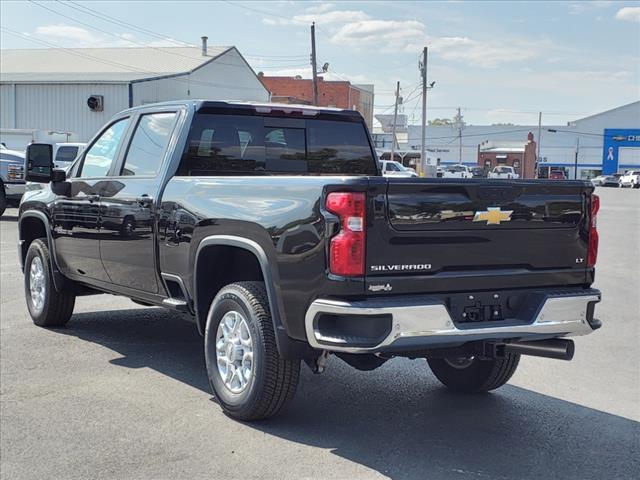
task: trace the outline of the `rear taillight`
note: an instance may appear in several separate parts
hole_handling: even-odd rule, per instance
[[[354,192],[331,192],[326,199],[326,209],[340,218],[340,232],[330,240],[329,267],[331,273],[342,276],[364,276],[365,260],[365,224],[366,198],[364,193]]]
[[[597,261],[597,257],[599,238],[597,230],[597,216],[600,206],[600,200],[598,196],[594,194],[591,198],[591,214],[588,249],[587,266],[594,267]]]

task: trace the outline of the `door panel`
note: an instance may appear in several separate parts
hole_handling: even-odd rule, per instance
[[[121,144],[129,124],[129,118],[127,117],[115,121],[105,128],[83,155],[82,162],[75,177],[69,178],[70,188],[68,196],[57,196],[52,206],[56,250],[61,269],[64,273],[102,281],[110,281],[102,263],[100,253],[100,233],[101,225],[100,198],[104,193],[110,191],[110,182],[105,179],[118,159]]]
[[[155,209],[153,198],[157,188],[155,179],[130,179],[123,180],[112,179],[111,194],[101,196],[102,229],[100,233],[100,253],[104,267],[110,278],[112,283],[152,293],[158,293],[154,249],[154,233],[155,229],[153,213]]]
[[[57,197],[52,208],[55,244],[59,266],[64,274],[79,275],[103,281],[109,280],[101,262],[99,247],[99,233],[100,223],[99,200],[100,180],[72,179],[69,197]]]
[[[100,247],[102,262],[113,284],[153,293],[159,293],[158,274],[155,252],[155,199],[159,191],[160,183],[158,175],[167,153],[167,146],[175,127],[177,112],[165,112],[146,113],[139,116],[129,144],[117,173],[118,177],[112,179],[110,187],[101,197],[101,210],[103,229],[100,236]]]

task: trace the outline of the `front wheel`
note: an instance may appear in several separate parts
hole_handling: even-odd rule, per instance
[[[229,416],[242,420],[256,420],[268,418],[278,413],[294,396],[299,377],[300,361],[284,360],[278,353],[270,310],[265,287],[262,282],[238,282],[225,287],[217,294],[210,307],[205,330],[205,358],[210,387],[222,408]]]
[[[475,357],[449,358],[431,358],[427,359],[429,366],[439,381],[449,388],[455,391],[469,393],[475,393],[484,392],[496,389],[507,383],[515,371],[519,363],[520,355],[509,353],[502,358],[488,359],[482,359]]]
[[[59,292],[55,290],[51,268],[51,259],[49,249],[45,239],[36,239],[30,245],[25,259],[24,280],[26,303],[34,324],[43,327],[60,327],[67,323],[73,312],[75,301],[75,294],[68,289]]]

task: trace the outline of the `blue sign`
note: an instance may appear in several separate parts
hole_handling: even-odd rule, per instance
[[[619,147],[640,147],[640,129],[604,129],[603,156],[603,174],[610,174],[617,173],[619,168],[623,168],[628,167],[637,169],[638,165],[619,165]]]

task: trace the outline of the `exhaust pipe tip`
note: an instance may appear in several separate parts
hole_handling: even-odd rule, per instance
[[[536,356],[540,357],[557,359],[569,361],[573,359],[575,351],[575,345],[572,340],[555,338],[547,340],[520,342],[505,344],[505,352],[512,353],[516,353],[522,355]]]

